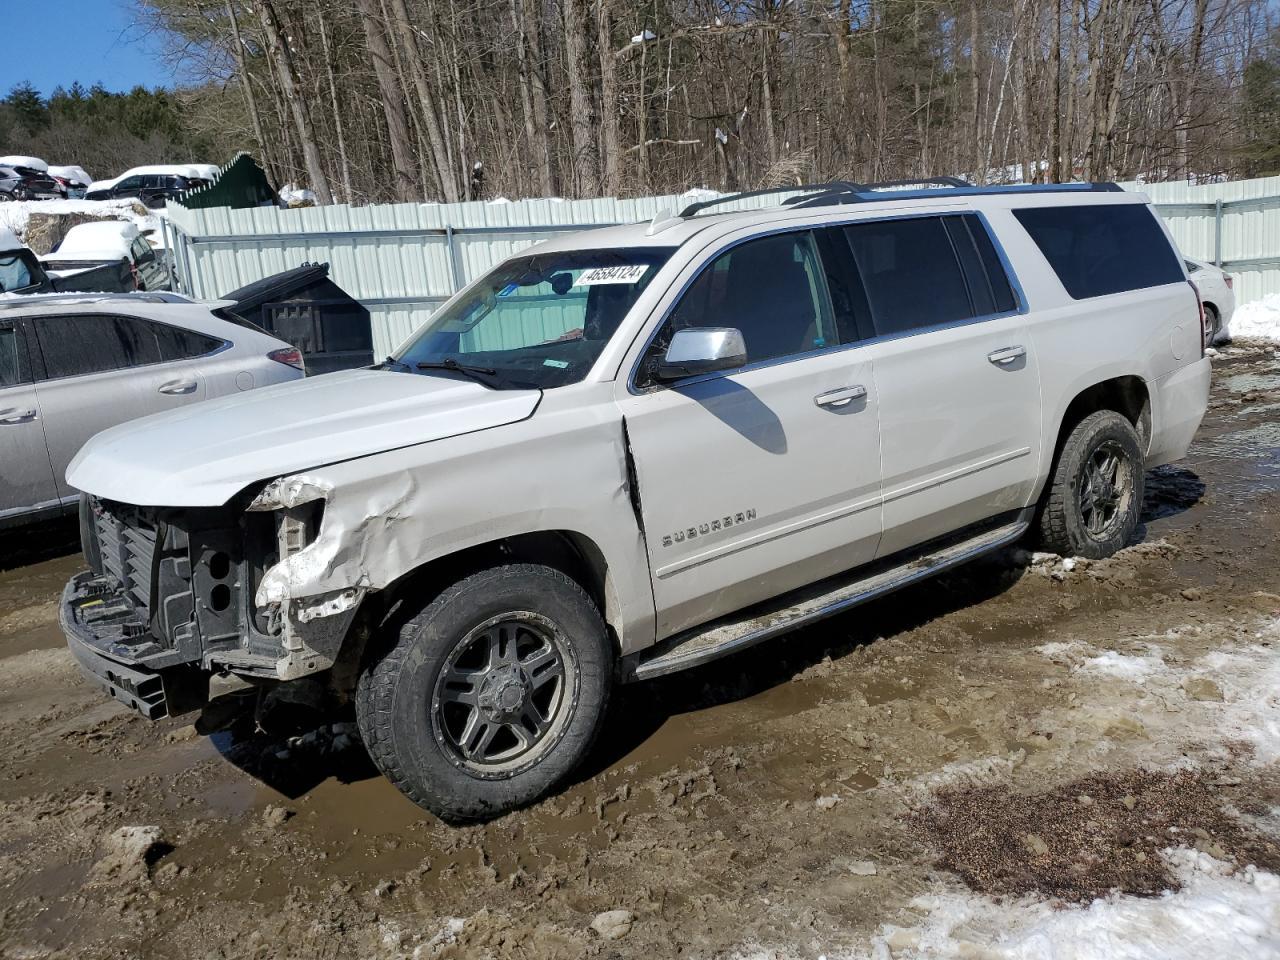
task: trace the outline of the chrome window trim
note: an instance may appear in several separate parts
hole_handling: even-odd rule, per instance
[[[1022,286],[995,231],[982,211],[973,209],[950,209],[945,212],[916,212],[891,215],[830,220],[800,225],[790,224],[751,234],[717,249],[700,263],[692,276],[682,286],[645,341],[630,371],[627,382],[628,394],[635,396],[644,396],[659,391],[682,387],[826,354],[846,351],[880,343],[1027,314],[1029,310]],[[1015,309],[896,332],[754,362],[731,370],[715,372],[639,388],[635,380],[652,344],[688,290],[719,257],[741,245],[761,238],[787,233],[808,232],[833,227],[930,217],[962,216],[968,214],[976,215],[987,235],[1005,272],[1015,299]]]

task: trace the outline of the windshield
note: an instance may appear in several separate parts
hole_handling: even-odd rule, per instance
[[[456,373],[462,368],[473,368],[474,378],[496,389],[549,388],[577,382],[587,373],[636,300],[673,253],[675,248],[617,248],[548,253],[517,258],[500,265],[451,305],[433,314],[419,333],[390,360],[413,371]]]
[[[33,282],[31,273],[27,265],[20,256],[12,253],[5,252],[0,254],[0,292],[11,292],[30,286]]]

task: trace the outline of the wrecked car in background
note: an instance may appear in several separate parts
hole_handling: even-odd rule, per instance
[[[226,398],[100,433],[68,467],[67,484],[82,491],[82,535],[89,568],[66,585],[60,616],[73,654],[106,692],[152,718],[203,706],[213,674],[233,674],[268,692],[289,683],[353,706],[372,760],[411,800],[451,820],[489,816],[537,799],[574,769],[596,737],[614,685],[704,664],[1033,534],[1051,551],[1100,558],[1122,548],[1137,529],[1145,469],[1183,457],[1206,409],[1209,381],[1202,310],[1167,233],[1143,196],[1104,185],[883,191],[843,182],[807,190],[777,209],[707,215],[715,200],[645,223],[556,238],[512,258],[463,289],[383,364]]]
[[[128,275],[128,288],[143,291],[168,290],[171,284],[169,272],[165,262],[132,221],[104,220],[77,224],[70,229],[53,252],[40,258],[46,271],[60,279],[69,279],[101,267],[113,266],[118,270],[122,267]]]

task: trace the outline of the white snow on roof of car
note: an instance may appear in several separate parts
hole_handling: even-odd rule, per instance
[[[42,172],[48,172],[48,164],[43,160],[39,158],[28,156],[12,155],[0,157],[0,166],[19,167],[24,167],[36,170]]]
[[[81,167],[77,165],[49,165],[48,170],[49,174],[53,176],[60,177],[86,185],[92,182],[92,177]]]
[[[131,221],[109,220],[78,224],[70,229],[54,253],[50,255],[50,259],[108,259],[126,256],[132,241],[140,235],[138,227]]]
[[[147,165],[131,168],[113,178],[94,182],[89,185],[89,189],[108,189],[128,177],[138,175],[175,175],[189,178],[210,179],[207,173],[211,171],[216,172],[218,168],[212,165],[202,164],[169,164],[167,165]]]

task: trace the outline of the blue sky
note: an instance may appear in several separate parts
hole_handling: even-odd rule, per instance
[[[174,78],[160,56],[161,42],[143,37],[145,33],[133,24],[134,7],[126,0],[61,0],[55,5],[29,7],[0,34],[0,97],[16,84],[27,79],[46,96],[58,85],[69,87],[77,79],[86,87],[100,82],[109,90],[127,90],[140,83],[148,87],[173,85]]]

